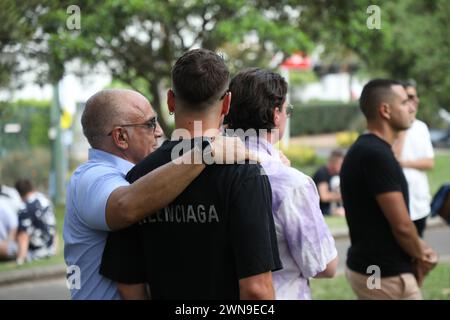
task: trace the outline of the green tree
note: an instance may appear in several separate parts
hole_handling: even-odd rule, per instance
[[[238,70],[245,66],[267,65],[274,53],[280,50],[286,54],[298,50],[309,51],[312,47],[312,43],[299,27],[299,20],[293,15],[297,10],[288,1],[272,2],[259,0],[249,1],[213,0],[209,1],[197,0],[188,1],[180,0],[159,0],[147,1],[143,0],[123,1],[109,0],[101,2],[89,0],[77,2],[81,10],[81,30],[69,30],[64,26],[68,16],[66,9],[70,1],[53,2],[46,14],[40,17],[41,28],[49,37],[50,46],[46,51],[52,53],[50,61],[58,67],[54,70],[63,70],[57,63],[77,57],[91,65],[101,63],[107,66],[114,78],[142,92],[149,97],[155,110],[160,113],[165,99],[160,96],[161,89],[168,87],[171,67],[176,59],[184,52],[193,47],[201,47],[223,52],[233,71]],[[167,130],[164,119],[161,124]]]
[[[424,108],[419,109],[419,116],[424,118],[428,123],[436,123],[437,114],[436,109],[443,108],[450,110],[450,55],[450,38],[447,33],[450,28],[450,2],[445,0],[428,1],[424,0],[412,0],[390,1],[343,0],[329,1],[304,1],[305,9],[301,17],[311,22],[305,31],[314,41],[325,45],[324,60],[335,61],[342,63],[359,63],[368,75],[373,76],[385,76],[403,80],[412,78],[417,81]],[[370,14],[366,12],[369,5],[376,5],[380,8],[381,16],[381,29],[369,29],[366,24]]]

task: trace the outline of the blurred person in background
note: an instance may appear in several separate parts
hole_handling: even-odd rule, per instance
[[[0,261],[14,260],[16,258],[17,250],[17,244],[16,239],[18,223],[18,213],[24,206],[17,191],[13,188],[0,184]]]
[[[343,151],[338,150],[333,150],[331,153],[326,165],[319,168],[313,176],[313,178],[318,190],[320,198],[320,206],[321,210],[324,215],[330,215],[343,216],[345,215],[345,211],[342,205],[342,200],[340,190],[340,180],[339,175],[344,157]]]
[[[17,234],[17,240],[18,248],[16,262],[20,265],[27,261],[50,257],[56,253],[56,222],[53,205],[49,199],[43,194],[35,190],[30,180],[26,179],[21,179],[16,182],[15,186],[22,199],[25,204],[25,208],[19,211],[19,220]]]
[[[411,116],[413,121],[411,127],[407,130],[400,133],[399,137],[393,147],[394,152],[399,163],[403,169],[404,174],[408,183],[409,195],[409,211],[411,219],[416,226],[420,237],[423,237],[424,231],[426,227],[426,220],[430,212],[430,206],[431,198],[429,184],[426,171],[433,169],[434,165],[434,153],[429,131],[427,125],[416,117],[420,100],[415,85],[411,82],[406,82],[403,85],[411,102],[414,107],[414,111]]]

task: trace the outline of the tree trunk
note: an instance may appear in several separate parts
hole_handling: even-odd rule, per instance
[[[149,90],[152,95],[152,101],[150,101],[151,104],[153,108],[158,115],[158,121],[166,136],[169,138],[172,132],[172,128],[168,125],[166,120],[165,117],[165,112],[162,112],[162,101],[159,88],[159,82],[157,81],[151,81],[149,85]]]

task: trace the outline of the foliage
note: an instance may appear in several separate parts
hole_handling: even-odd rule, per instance
[[[352,145],[355,142],[359,135],[358,132],[354,131],[344,131],[342,132],[338,132],[336,135],[336,139],[340,147],[348,147]]]
[[[419,110],[419,117],[430,123],[437,117],[436,107],[450,108],[450,39],[448,35],[450,11],[450,1],[405,0],[397,1],[376,0],[369,2],[365,0],[334,1],[320,0],[284,0],[280,1],[254,0],[190,0],[137,0],[127,1],[107,0],[103,1],[81,0],[76,3],[81,10],[81,30],[70,30],[65,26],[69,15],[66,10],[73,1],[40,0],[19,1],[3,0],[0,15],[0,51],[17,53],[39,63],[34,66],[41,83],[53,83],[61,78],[65,71],[65,64],[79,58],[90,66],[101,64],[107,67],[115,78],[137,89],[150,98],[157,112],[161,113],[164,99],[160,92],[169,86],[169,77],[172,64],[185,51],[194,47],[202,47],[222,52],[233,73],[250,66],[276,67],[272,60],[275,53],[281,52],[283,57],[295,51],[302,51],[309,54],[316,48],[325,48],[319,59],[324,63],[354,72],[358,69],[368,71],[371,76],[387,76],[404,79],[413,78],[417,80],[424,107]],[[369,16],[367,9],[369,5],[378,5],[381,10],[381,29],[369,29],[366,23]],[[15,74],[14,63],[5,65],[0,62],[0,84],[7,80],[4,75]],[[79,73],[90,73],[93,68],[80,68]],[[299,82],[312,80],[309,76]]]
[[[336,104],[334,105],[296,106],[296,107],[292,116],[290,126],[292,136],[307,134],[313,134],[335,132],[345,130],[349,128],[356,129],[358,118],[362,116],[358,109],[355,105],[348,105]]]
[[[19,100],[13,103],[3,103],[3,108],[1,113],[0,125],[1,131],[6,123],[17,123],[21,124],[21,130],[19,133],[5,134],[1,142],[1,146],[5,150],[20,148],[39,147],[50,148],[50,141],[48,135],[48,131],[50,127],[50,101],[26,100]]]
[[[397,1],[375,0],[370,2],[363,0],[339,1],[312,1],[305,2],[303,18],[311,21],[307,34],[315,41],[324,45],[326,49],[322,56],[326,59],[343,64],[356,63],[364,69],[370,71],[371,76],[391,77],[403,80],[412,78],[417,81],[423,107],[419,111],[419,117],[429,123],[436,123],[438,116],[436,110],[441,107],[450,110],[450,61],[450,39],[448,35],[450,24],[450,2],[446,0],[429,1],[425,0],[405,0]],[[365,10],[370,5],[377,5],[381,10],[381,29],[370,29],[366,27],[366,21],[369,16]]]
[[[38,16],[40,31],[46,35],[48,46],[33,56],[46,61],[48,81],[55,80],[64,73],[64,62],[77,57],[91,65],[95,65],[101,62],[111,71],[113,77],[137,89],[150,98],[157,112],[160,113],[164,99],[160,95],[162,89],[169,86],[169,78],[171,67],[176,59],[184,52],[193,47],[202,47],[222,52],[233,73],[246,66],[266,66],[274,54],[279,51],[286,54],[299,50],[307,52],[312,48],[312,43],[304,33],[300,25],[300,20],[296,18],[300,4],[291,1],[271,2],[263,0],[243,1],[215,0],[211,1],[195,0],[191,1],[177,0],[166,1],[160,0],[148,1],[144,0],[124,1],[109,0],[100,2],[91,0],[78,1],[82,16],[81,30],[67,30],[66,25],[67,14],[65,9],[72,3],[68,1],[46,1],[42,4],[46,9],[46,13]],[[166,129],[166,122],[162,121],[162,127]]]
[[[0,174],[2,182],[8,185],[13,185],[18,179],[25,178],[30,179],[39,190],[48,190],[48,183],[50,168],[50,162],[51,162],[49,150],[41,148],[35,148],[33,149],[16,150],[8,153],[3,157],[0,163]]]
[[[285,155],[291,162],[291,166],[298,168],[306,166],[316,164],[317,156],[315,151],[313,148],[294,145],[291,145],[287,148],[280,148]]]

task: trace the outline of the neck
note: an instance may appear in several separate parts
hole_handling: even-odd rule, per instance
[[[31,191],[27,193],[22,197],[22,199],[25,203],[35,192],[36,191]]]
[[[399,132],[392,129],[389,125],[384,123],[380,124],[376,123],[371,123],[369,122],[367,126],[368,131],[373,134],[377,136],[392,146],[396,139],[397,140],[399,133]]]
[[[267,130],[265,134],[261,134],[261,138],[262,137],[268,141],[269,141],[270,144],[274,144],[281,140],[282,136],[280,136],[280,129],[276,128],[275,128],[271,130]]]
[[[127,161],[134,164],[137,164],[137,162],[132,159],[125,150],[123,150],[113,145],[105,145],[101,147],[103,148],[99,148],[97,149],[108,153],[118,157]]]
[[[220,126],[221,122],[219,117],[216,115],[211,115],[207,116],[203,116],[199,117],[191,116],[175,116],[175,129],[172,135],[172,140],[185,139],[192,139],[192,138],[205,136],[206,137],[212,137],[217,136],[220,132]]]

